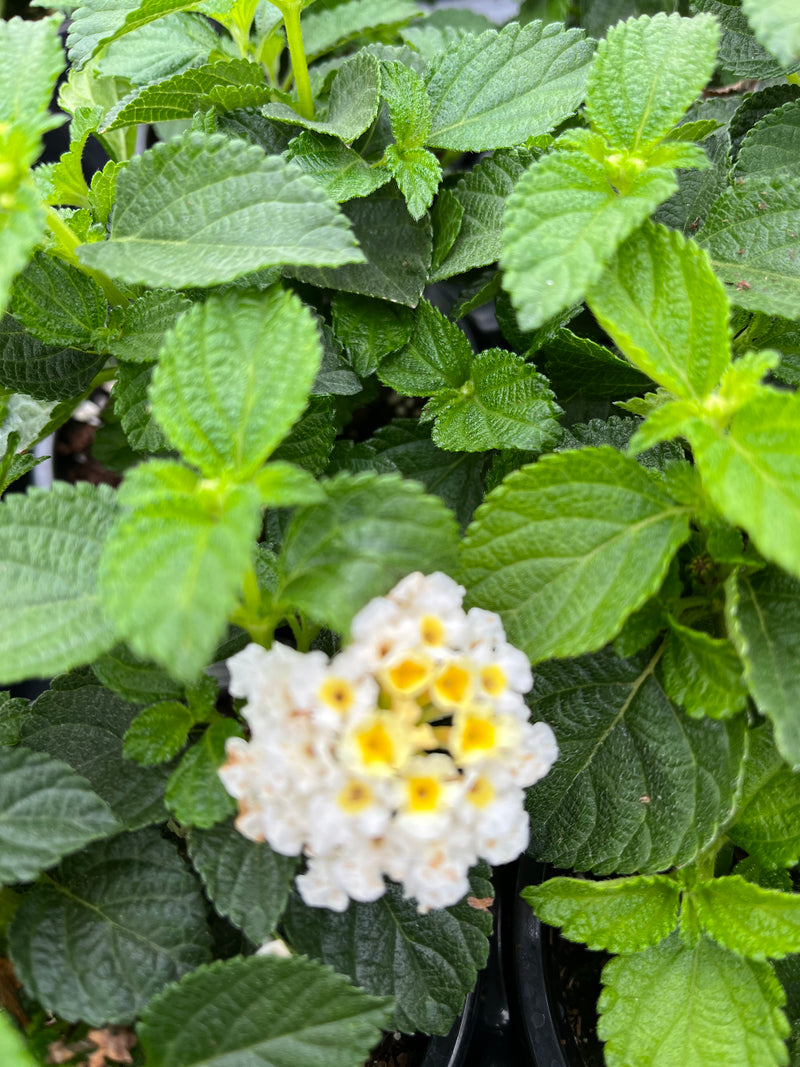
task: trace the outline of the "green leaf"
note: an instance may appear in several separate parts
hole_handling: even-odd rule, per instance
[[[14,315],[28,331],[45,344],[93,348],[99,331],[104,328],[108,309],[103,291],[92,278],[63,261],[38,252],[14,284],[13,304]]]
[[[0,558],[3,570],[3,602],[0,617],[0,677],[9,684],[30,677],[51,675],[92,659],[115,643],[98,588],[97,573],[101,551],[116,513],[115,497],[109,489],[84,483],[76,486],[57,481],[49,491],[33,490],[26,495],[10,494],[0,505]]]
[[[800,395],[763,388],[737,411],[726,434],[694,434],[690,437],[695,457],[705,488],[713,503],[730,522],[746,530],[761,553],[796,576],[800,574]]]
[[[532,155],[522,148],[496,152],[480,162],[459,180],[457,184],[447,191],[461,208],[460,223],[456,235],[443,259],[433,272],[431,280],[438,280],[495,262],[500,258],[502,222],[505,205],[514,185],[531,161]]]
[[[383,30],[394,30],[418,16],[419,10],[411,0],[347,0],[332,7],[321,4],[303,13],[302,28],[305,51],[309,61],[357,37],[366,31],[372,35]]]
[[[635,462],[608,447],[549,455],[513,474],[486,497],[463,541],[462,576],[470,601],[500,613],[510,641],[525,651],[533,662],[597,650],[618,632],[626,618],[659,589],[672,557],[689,535],[687,509],[676,504],[664,491],[658,479]]]
[[[260,110],[266,118],[333,136],[348,144],[357,139],[374,121],[378,111],[381,82],[378,59],[362,51],[346,61],[339,67],[331,87],[325,120],[319,121],[303,117],[290,107],[283,103],[270,104]]]
[[[354,476],[340,475],[326,484],[327,502],[298,509],[285,534],[279,559],[280,579],[279,602],[294,606],[313,619],[345,633],[355,612],[373,597],[385,594],[402,576],[414,570],[430,571],[453,569],[458,532],[453,515],[439,499],[424,494],[420,485],[391,475],[379,476],[367,473]],[[342,588],[348,589],[348,597],[342,597]]]
[[[258,474],[255,479],[262,504],[267,507],[283,507],[299,504],[311,504],[325,498],[325,494],[312,475],[302,468],[289,463],[274,461],[266,465]]]
[[[677,927],[680,886],[673,878],[658,876],[615,879],[599,882],[561,877],[551,878],[537,886],[529,886],[520,893],[543,922],[561,927],[562,936],[574,941],[585,942],[590,949],[622,953],[635,952],[656,944]]]
[[[438,272],[454,243],[461,227],[464,213],[464,208],[449,188],[445,185],[439,191],[431,210],[431,220],[433,228],[433,243],[431,267],[431,278]]]
[[[225,741],[232,736],[243,737],[242,729],[234,719],[220,719],[209,726],[198,741],[189,748],[167,782],[165,797],[167,805],[181,823],[185,826],[195,826],[206,829],[228,817],[236,808],[236,802],[225,790],[217,774],[217,768],[225,761]]]
[[[431,105],[422,78],[413,70],[399,62],[383,64],[381,70],[381,93],[388,103],[392,133],[397,144],[403,149],[420,149],[426,144],[431,125]]]
[[[162,701],[143,709],[133,720],[125,733],[123,751],[124,758],[137,762],[140,766],[150,766],[169,761],[178,754],[186,742],[187,736],[195,721],[195,715],[183,704],[177,701]]]
[[[151,704],[156,701],[175,700],[183,696],[183,687],[170,678],[166,672],[152,663],[141,659],[133,654],[124,644],[120,644],[98,658],[91,666],[95,675],[102,685],[121,696],[126,700],[139,704]]]
[[[740,78],[765,79],[780,77],[785,73],[782,65],[758,43],[738,2],[732,3],[727,0],[692,0],[691,9],[714,15],[722,29],[718,58],[722,69]]]
[[[775,1067],[786,1062],[783,1039],[789,1031],[782,1007],[786,999],[769,963],[745,960],[704,937],[691,946],[675,934],[657,946],[632,955],[616,957],[603,970],[603,988],[599,1001],[598,1035],[604,1042],[607,1067],[649,1063],[680,1064],[684,1067]]]
[[[464,332],[429,303],[423,299],[418,306],[411,335],[407,344],[387,356],[379,365],[378,374],[381,381],[402,394],[413,396],[427,396],[444,389],[458,389],[469,379],[473,358],[471,346]]]
[[[703,883],[691,890],[691,902],[698,920],[705,933],[731,951],[754,960],[778,958],[800,951],[800,898],[792,893],[758,886],[737,875],[731,875]]]
[[[560,399],[565,403],[577,395],[592,400],[603,398],[614,399],[627,398],[648,388],[651,380],[627,361],[614,354],[611,350],[588,338],[579,336],[566,329],[559,329],[535,354],[536,363],[546,374]]]
[[[800,60],[800,13],[792,0],[742,0],[742,9],[759,42],[786,67],[795,66]]]
[[[114,415],[118,417],[130,448],[139,451],[154,453],[166,453],[170,451],[170,444],[160,426],[152,414],[149,392],[153,366],[147,365],[120,363],[114,383],[112,394]]]
[[[423,216],[432,203],[442,177],[442,171],[438,160],[434,154],[426,149],[401,149],[394,145],[389,145],[386,150],[385,162],[405,199],[411,216],[417,220]]]
[[[705,633],[680,624],[668,615],[670,631],[665,645],[662,667],[665,688],[671,699],[682,705],[688,714],[694,717],[707,716],[714,719],[724,718],[743,710],[747,699],[747,689],[742,678],[743,664],[729,640],[715,638]]]
[[[741,796],[734,821],[727,831],[731,839],[768,868],[794,866],[800,857],[800,777],[788,767],[777,751],[769,724],[764,723],[750,731],[750,743]]]
[[[294,162],[305,173],[314,178],[322,187],[327,197],[339,203],[359,197],[366,197],[391,180],[390,172],[382,168],[374,168],[357,152],[335,137],[306,130],[291,141],[285,153],[287,160]]]
[[[634,178],[624,196],[611,185],[602,163],[582,153],[557,151],[535,161],[517,183],[508,201],[504,218],[502,266],[505,273],[504,286],[512,297],[522,329],[533,329],[584,296],[585,292],[600,279],[604,268],[619,246],[675,188],[677,183],[671,170],[661,167],[647,169]]]
[[[133,363],[155,362],[167,331],[174,326],[179,316],[193,305],[183,294],[168,290],[154,290],[146,292],[137,298],[124,309],[120,328],[121,334],[107,342],[107,350],[120,360]]]
[[[42,694],[33,705],[22,726],[22,743],[32,749],[66,761],[75,772],[87,779],[95,791],[109,806],[122,825],[131,830],[166,819],[163,798],[167,769],[143,770],[123,758],[123,738],[138,709],[96,684],[63,691],[49,690]]]
[[[166,461],[151,461],[128,473],[119,492],[120,503],[133,506],[122,515],[110,535],[100,565],[100,581],[108,614],[114,622],[117,635],[127,641],[133,651],[163,665],[179,680],[192,681],[208,661],[224,631],[225,623],[240,594],[243,575],[250,562],[260,518],[258,490],[252,485],[231,487],[224,498],[205,499],[198,493],[199,475]]]
[[[588,303],[601,325],[629,360],[652,379],[682,398],[703,399],[716,387],[731,358],[727,327],[729,310],[725,291],[715,277],[707,256],[694,242],[688,242],[677,232],[646,223],[620,247],[616,257],[588,295]]]
[[[22,183],[12,194],[5,194],[13,197],[12,210],[0,211],[0,239],[3,249],[3,255],[0,259],[0,313],[6,308],[13,278],[25,267],[32,252],[44,235],[46,218],[40,197],[30,182]],[[6,25],[0,20],[0,26]]]
[[[198,14],[176,13],[162,16],[118,39],[106,47],[95,65],[102,75],[125,79],[136,85],[145,85],[163,80],[189,67],[197,67],[208,61],[210,54],[220,48],[220,39],[209,20]]]
[[[435,61],[427,77],[427,89],[431,104],[431,127],[426,143],[430,146],[460,151],[482,151],[521,144],[530,137],[548,133],[573,113],[582,100],[594,47],[581,30],[564,30],[562,25],[533,22],[523,27],[513,21],[501,30],[488,30],[478,36],[467,35]]]
[[[268,457],[303,411],[323,354],[315,319],[295,295],[278,287],[259,293],[231,291],[222,295],[213,295],[181,317],[165,339],[150,391],[153,414],[182,456],[209,477],[229,474],[241,480],[249,479]]]
[[[350,1067],[362,1061],[381,1036],[380,1029],[388,1023],[390,1001],[369,996],[350,985],[345,978],[314,961],[297,957],[281,959],[269,955],[214,961],[168,989],[146,1007],[138,1032],[150,1067],[220,1067],[234,1062],[239,1067],[311,1067],[324,1063],[328,1067]]]
[[[529,791],[527,805],[531,818],[530,853],[563,869],[592,870],[595,874],[653,872],[688,863],[712,843],[731,818],[741,782],[746,739],[743,717],[719,722],[690,720],[668,699],[654,671],[657,655],[620,660],[608,650],[568,662],[544,664],[535,671],[533,696],[528,698],[533,720],[543,719],[554,728],[561,755],[549,774]]]
[[[432,251],[432,230],[427,218],[417,221],[410,218],[403,195],[390,184],[378,189],[368,197],[353,200],[343,207],[342,213],[350,222],[365,262],[357,262],[334,269],[316,269],[290,266],[286,273],[319,287],[383,299],[413,307],[417,306],[427,281]]]
[[[796,171],[800,163],[800,101],[793,100],[770,112],[749,129],[743,141],[736,162],[735,171],[744,175],[775,175],[783,171]]]
[[[654,216],[656,221],[683,232],[687,236],[693,236],[703,224],[710,210],[720,195],[727,189],[731,164],[731,139],[727,129],[724,127],[706,139],[703,145],[710,165],[706,167],[681,170],[677,171],[678,190],[664,203],[660,206]]]
[[[132,1022],[157,992],[210,957],[204,904],[197,880],[190,874],[172,842],[162,838],[160,830],[151,827],[95,844],[62,863],[52,882],[36,886],[20,903],[8,932],[9,948],[16,972],[28,991],[47,1009],[70,1021],[82,1019],[94,1026]]]
[[[63,118],[50,112],[49,105],[55,84],[65,65],[58,31],[60,17],[52,16],[38,21],[15,18],[0,23],[0,156],[17,174],[18,181],[25,169],[36,161],[41,148],[41,137],[49,129],[61,125]],[[6,185],[5,173],[0,188]],[[11,177],[11,192],[16,183]]]
[[[562,410],[556,403],[547,379],[521,357],[502,349],[491,348],[474,357],[468,380],[458,389],[448,388],[436,393],[427,404],[420,418],[426,421],[434,420],[433,439],[438,446],[446,450],[476,452],[496,448],[514,448],[545,451],[560,438],[561,430],[557,420]]]
[[[253,944],[259,945],[271,938],[288,900],[290,887],[298,862],[296,858],[283,856],[275,852],[264,842],[255,842],[247,839],[235,829],[231,821],[206,829],[192,829],[188,836],[189,855],[204,884],[206,891],[216,910],[246,935]]]
[[[83,0],[71,22],[67,43],[69,58],[74,69],[79,70],[98,50],[102,44],[106,44],[167,14],[195,9],[201,6],[200,0]]]
[[[312,397],[306,411],[272,455],[271,462],[282,461],[294,464],[315,475],[320,475],[326,469],[337,432],[337,428],[330,398],[316,398]]]
[[[21,724],[29,709],[29,701],[23,697],[11,697],[9,691],[0,692],[0,746],[19,744]]]
[[[0,381],[6,389],[40,399],[51,400],[64,400],[78,397],[88,389],[95,375],[105,362],[105,356],[92,351],[85,351],[60,344],[46,344],[27,332],[19,321],[7,314],[0,322]]]
[[[77,253],[84,264],[124,281],[157,287],[208,286],[229,281],[264,267],[288,263],[330,266],[363,261],[345,218],[314,181],[277,156],[265,156],[262,150],[226,136],[189,132],[134,158],[117,178],[117,200],[109,240],[80,245]]]
[[[118,829],[117,820],[104,802],[91,788],[85,779],[76,775],[68,764],[21,747],[15,748],[2,746],[0,753],[0,884],[30,881],[70,853],[81,849],[90,842],[113,833]]]
[[[786,761],[796,769],[800,769],[800,723],[797,712],[800,702],[800,654],[796,643],[800,625],[800,581],[774,567],[768,567],[753,574],[742,572],[729,580],[727,612],[731,637],[744,664],[745,679],[760,712],[772,720],[778,749]]]
[[[269,103],[271,94],[260,65],[247,59],[223,59],[175,74],[169,79],[134,90],[106,113],[101,128],[104,132],[132,125],[194,118],[195,113],[214,108],[224,112]]]
[[[586,90],[586,110],[592,129],[600,131],[612,147],[645,156],[671,130],[708,82],[715,69],[720,27],[712,17],[702,15],[689,19],[658,13],[652,17],[642,16],[614,26],[599,45]]]
[[[394,303],[346,293],[333,293],[331,303],[331,316],[336,335],[345,347],[355,370],[363,378],[374,372],[382,359],[391,352],[400,349],[409,341],[415,320],[408,308]]]
[[[794,319],[800,294],[800,223],[797,206],[800,195],[800,178],[754,174],[734,183],[719,199],[710,212],[698,237],[698,243],[708,251],[716,274],[725,285],[732,302],[747,309]]]
[[[485,965],[488,954],[488,938],[492,928],[491,915],[462,901],[454,906],[420,915],[413,900],[404,900],[399,886],[389,882],[385,895],[370,904],[352,902],[345,913],[303,906],[296,894],[291,896],[284,920],[292,946],[329,964],[370,993],[396,997],[393,1025],[406,1032],[447,1033],[456,1015],[462,1010],[466,994],[474,987],[478,971]],[[492,897],[492,886],[480,868],[471,874],[471,887],[476,898]]]
[[[37,1067],[37,1064],[30,1053],[21,1033],[12,1022],[9,1015],[4,1011],[0,1013],[0,1060],[9,1067]]]

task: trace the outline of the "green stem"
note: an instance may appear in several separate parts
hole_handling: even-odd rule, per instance
[[[58,251],[66,261],[94,279],[102,289],[110,305],[125,306],[128,302],[124,295],[111,280],[102,273],[86,267],[77,256],[75,249],[82,243],[79,237],[60,216],[52,206],[47,206],[47,223],[58,243]]]
[[[314,105],[308,72],[307,62],[302,37],[300,18],[301,4],[300,0],[283,0],[277,5],[284,15],[284,24],[298,98],[299,114],[306,119],[314,120]]]

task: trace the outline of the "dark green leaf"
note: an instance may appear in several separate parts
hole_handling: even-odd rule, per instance
[[[729,640],[715,638],[705,633],[680,624],[670,617],[669,622],[670,631],[665,645],[662,669],[665,688],[670,698],[681,705],[693,717],[724,718],[743,710],[747,699],[747,690],[742,677],[743,664]]]
[[[22,324],[7,314],[0,322],[0,384],[9,391],[21,393],[44,400],[65,400],[79,396],[87,390],[97,372],[105,362],[105,356],[92,351],[86,351],[61,345],[46,344],[26,331]]]
[[[411,311],[402,305],[346,293],[333,293],[331,311],[333,324],[336,335],[345,347],[355,370],[360,376],[365,377],[374,372],[382,359],[391,352],[402,348],[409,340],[414,322]]]
[[[359,197],[366,197],[391,180],[391,175],[387,169],[372,167],[361,155],[338,139],[327,134],[306,130],[291,141],[286,152],[286,158],[293,162],[320,184],[329,198],[339,203]]]
[[[413,396],[427,396],[446,388],[458,389],[469,379],[473,358],[471,346],[464,332],[424,299],[418,308],[410,338],[405,346],[387,356],[379,366],[379,376],[382,381],[402,394]]]
[[[14,315],[33,336],[45,344],[63,347],[95,347],[96,335],[105,325],[108,308],[102,289],[93,279],[62,260],[38,252],[15,282],[12,303]]]
[[[179,699],[183,694],[183,687],[170,678],[166,672],[151,662],[142,660],[134,654],[124,645],[120,644],[103,655],[92,664],[92,671],[103,685],[127,700],[139,704],[150,704],[158,700]]]
[[[724,70],[740,78],[765,79],[779,77],[784,73],[784,69],[775,57],[769,53],[758,43],[738,2],[733,3],[728,0],[692,0],[691,9],[714,15],[722,29],[718,59]]]
[[[114,414],[120,419],[120,424],[130,448],[138,452],[159,453],[170,453],[171,446],[162,429],[152,414],[149,392],[153,368],[151,364],[144,365],[120,363],[112,392]]]
[[[228,737],[243,736],[241,726],[233,719],[220,719],[209,726],[198,741],[189,748],[167,782],[165,799],[168,806],[182,824],[206,829],[228,817],[236,808],[236,802],[225,790],[217,774],[217,769],[225,760],[225,743]]]
[[[125,734],[123,752],[124,757],[143,766],[156,765],[170,760],[180,752],[195,721],[195,716],[186,705],[177,701],[163,701],[144,708],[132,721]]]
[[[779,866],[790,867],[796,864],[800,858],[800,777],[787,766],[775,747],[769,724],[764,723],[750,731],[750,743],[741,796],[734,821],[728,831],[730,838],[768,868]]]
[[[108,343],[108,351],[119,359],[128,362],[156,362],[166,332],[173,327],[178,317],[191,307],[191,303],[185,296],[171,290],[155,290],[144,293],[125,308],[121,324],[121,334]]]

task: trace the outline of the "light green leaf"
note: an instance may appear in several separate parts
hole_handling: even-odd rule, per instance
[[[522,329],[533,329],[584,296],[588,288],[597,282],[617,248],[677,186],[672,170],[653,167],[636,176],[625,196],[619,194],[608,180],[603,164],[579,152],[556,151],[535,162],[518,182],[508,200],[504,221],[501,265],[505,273],[504,286],[511,295]]]
[[[10,683],[37,676],[48,676],[91,660],[115,642],[98,588],[97,571],[101,552],[117,509],[112,491],[85,483],[75,486],[57,481],[49,491],[33,490],[26,495],[10,494],[0,505],[0,557],[3,573],[3,601],[0,613],[0,677]]]
[[[747,684],[760,712],[773,721],[777,748],[791,766],[800,770],[800,652],[797,641],[800,624],[800,581],[774,567],[769,567],[752,574],[743,572],[729,580],[727,612],[731,636],[743,662]]]
[[[293,293],[274,287],[262,293],[232,291],[211,297],[182,316],[164,340],[150,392],[153,415],[183,457],[209,477],[229,474],[243,480],[251,478],[304,410],[323,353],[315,319]]]
[[[742,0],[742,10],[747,17],[758,41],[786,67],[795,66],[800,60],[800,11],[791,0]]]
[[[800,395],[764,388],[740,408],[734,416],[727,434],[690,434],[695,460],[705,487],[713,503],[730,522],[746,530],[761,553],[796,576],[800,576],[800,405]]]
[[[261,150],[236,139],[190,132],[183,136],[158,145],[130,162],[117,179],[117,201],[109,240],[79,246],[78,255],[86,265],[123,280],[157,287],[208,286],[229,281],[263,267],[287,263],[335,266],[364,260],[345,219],[314,181],[277,156],[265,156]]]
[[[388,145],[385,154],[385,162],[396,182],[406,201],[409,212],[414,219],[420,219],[431,205],[442,177],[441,167],[435,155],[426,149],[401,149],[394,145]]]
[[[422,78],[413,70],[399,62],[383,63],[381,71],[381,91],[388,104],[392,133],[398,146],[405,150],[422,148],[426,143],[431,125],[431,105]]]
[[[689,720],[667,697],[654,671],[657,659],[646,654],[624,661],[606,650],[573,661],[547,663],[536,669],[532,697],[528,697],[532,720],[548,721],[556,735],[560,755],[550,773],[529,791],[527,805],[531,818],[530,853],[564,869],[591,870],[598,874],[643,872],[651,873],[689,862],[713,842],[732,817],[741,782],[746,742],[744,717],[718,722]]]
[[[598,1036],[604,1041],[607,1067],[626,1067],[631,1064],[679,1064],[685,1067],[774,1067],[786,1063],[783,1039],[790,1031],[782,1009],[786,996],[768,963],[745,960],[704,937],[691,946],[675,934],[652,949],[611,960],[603,970],[603,991],[599,1000]]]
[[[45,214],[40,197],[30,181],[21,183],[10,195],[14,198],[12,209],[0,211],[0,242],[3,248],[3,255],[0,259],[0,313],[6,308],[13,278],[25,267],[32,252],[45,234]]]
[[[792,893],[758,886],[737,875],[712,879],[693,888],[691,892],[691,903],[698,921],[705,932],[720,944],[738,954],[756,960],[779,958],[800,951],[800,897]]]
[[[747,689],[742,678],[743,664],[729,640],[716,638],[697,630],[682,625],[668,615],[669,632],[665,646],[662,667],[665,688],[671,699],[680,704],[693,717],[724,718],[743,710],[747,699]]]
[[[236,802],[225,790],[216,772],[225,759],[225,741],[232,736],[243,737],[242,729],[235,720],[223,718],[210,725],[200,739],[189,748],[168,780],[165,795],[166,804],[183,826],[195,826],[206,829],[223,820],[236,810]]]
[[[104,355],[59,344],[45,344],[27,331],[12,315],[6,315],[0,322],[0,383],[8,390],[44,400],[65,400],[80,396],[88,389],[95,375],[105,362]]]
[[[404,900],[401,887],[389,882],[385,895],[370,904],[352,902],[345,913],[306,907],[293,893],[284,920],[290,942],[296,949],[328,963],[370,993],[396,997],[393,1025],[404,1031],[446,1034],[488,957],[488,938],[492,928],[491,914],[461,902],[454,906],[420,915],[413,900]],[[484,867],[471,872],[471,888],[476,898],[492,897],[493,891]]]
[[[420,484],[391,475],[377,476],[369,473],[355,476],[340,475],[326,484],[327,502],[298,509],[285,534],[279,559],[280,580],[279,601],[297,608],[311,618],[345,633],[354,614],[371,598],[386,593],[401,577],[414,570],[426,572],[453,569],[458,534],[454,517],[439,499],[424,494]],[[344,586],[348,591],[347,597],[341,597]]]
[[[562,936],[574,941],[585,942],[590,949],[622,953],[635,952],[656,944],[677,927],[680,887],[674,879],[657,875],[608,880],[599,882],[562,877],[551,878],[539,885],[526,887],[521,894],[542,922],[561,927]]]
[[[800,163],[800,101],[792,100],[770,112],[750,128],[743,140],[736,162],[735,171],[744,175],[775,175],[785,170],[796,173]]]
[[[707,168],[681,170],[677,172],[678,189],[665,203],[660,206],[654,216],[656,221],[683,232],[687,236],[693,236],[703,224],[710,210],[720,195],[727,189],[729,180],[731,141],[727,128],[723,127],[708,137],[703,146],[710,164]]]
[[[91,841],[114,833],[119,827],[114,815],[85,779],[76,775],[67,763],[33,752],[26,748],[1,746],[0,754],[0,883],[31,881],[66,855],[82,848]]]
[[[156,822],[163,822],[166,816],[163,800],[167,771],[161,768],[144,770],[123,758],[123,738],[138,709],[100,686],[93,685],[67,690],[49,690],[42,694],[33,705],[22,726],[22,743],[29,748],[66,761],[76,773],[86,778],[100,797],[107,803],[121,824],[130,830]]]
[[[734,4],[726,0],[692,0],[691,7],[693,11],[701,11],[715,16],[722,29],[718,58],[721,68],[740,78],[765,79],[780,77],[784,74],[784,67],[758,43],[738,2]]]
[[[521,357],[509,351],[493,348],[482,352],[474,358],[468,380],[458,389],[448,388],[436,393],[427,404],[421,417],[425,421],[435,420],[432,438],[438,446],[446,450],[476,452],[496,448],[514,448],[545,451],[560,438],[561,430],[557,420],[561,412],[547,379]]]
[[[482,151],[521,144],[530,137],[548,133],[571,114],[582,101],[594,45],[580,30],[566,30],[559,24],[544,25],[537,21],[523,27],[514,21],[501,30],[488,30],[478,36],[467,35],[435,61],[427,77],[427,89],[431,104],[431,128],[426,142],[429,146],[462,151]]]
[[[627,239],[588,296],[588,304],[602,326],[629,360],[653,380],[684,399],[703,399],[716,387],[731,359],[727,327],[729,311],[725,291],[715,277],[707,256],[692,242],[686,242],[680,234],[648,223]]]
[[[365,262],[357,262],[333,269],[290,268],[286,271],[299,279],[321,287],[383,299],[413,307],[417,306],[427,281],[432,251],[432,230],[427,218],[416,222],[410,217],[404,198],[392,185],[386,185],[367,197],[354,200],[344,206],[342,213],[350,222]]]
[[[31,261],[15,282],[12,309],[15,317],[37,339],[49,345],[72,346],[93,348],[98,332],[104,328],[108,311],[107,302],[102,290],[92,278],[63,261],[37,252]]]
[[[309,130],[305,130],[291,141],[285,155],[287,160],[294,162],[304,172],[319,182],[328,197],[339,203],[359,197],[366,197],[391,180],[391,174],[385,168],[374,168],[360,155],[337,138]]]
[[[331,315],[335,333],[346,349],[356,373],[363,378],[374,372],[382,359],[391,352],[400,349],[409,341],[415,320],[408,308],[394,303],[346,293],[334,293],[331,302]]]
[[[709,213],[697,242],[708,251],[716,274],[725,285],[731,301],[741,307],[790,318],[795,317],[800,296],[800,178],[754,174],[731,186],[719,199]]]
[[[8,1067],[38,1067],[29,1051],[21,1033],[16,1027],[7,1013],[3,1010],[0,1014],[0,1059]]]
[[[90,667],[102,685],[121,696],[126,700],[139,704],[149,704],[161,700],[176,700],[183,695],[183,687],[170,678],[166,672],[152,663],[138,658],[125,645],[120,644],[98,658]]]
[[[101,128],[103,132],[133,125],[193,118],[196,113],[212,108],[227,112],[238,108],[255,107],[269,102],[271,94],[260,65],[247,59],[226,59],[213,62],[175,74],[169,79],[134,90],[106,113]]]
[[[461,208],[460,223],[456,235],[443,259],[433,272],[431,280],[438,280],[495,262],[500,257],[502,222],[505,205],[515,183],[532,160],[531,154],[522,148],[496,152],[480,162],[459,180],[455,186],[447,190]]]
[[[534,663],[555,656],[571,656],[598,649],[617,634],[626,618],[656,592],[665,577],[671,558],[689,534],[687,509],[676,504],[664,491],[658,478],[610,447],[549,455],[513,474],[486,497],[463,541],[462,576],[470,601],[500,613],[511,642],[524,650]]]
[[[127,306],[124,310],[120,328],[121,334],[107,343],[108,351],[119,359],[130,363],[155,362],[167,331],[172,328],[180,315],[192,306],[190,301],[182,294],[169,290],[153,290],[143,294]]]
[[[361,1062],[381,1037],[380,1028],[388,1024],[390,1001],[369,996],[349,984],[344,977],[309,959],[256,956],[215,961],[172,986],[148,1005],[138,1030],[150,1067],[222,1067],[235,1063],[237,1067],[313,1067],[323,1063],[328,1067],[350,1067]]]
[[[188,836],[189,855],[204,884],[206,891],[216,910],[246,935],[253,944],[259,945],[272,937],[277,923],[284,911],[298,860],[275,852],[264,842],[255,842],[246,838],[235,829],[231,821],[206,829],[192,829]]]
[[[37,886],[22,899],[8,932],[9,948],[16,972],[27,989],[43,1006],[69,1021],[82,1019],[94,1026],[132,1022],[157,992],[210,957],[205,908],[199,886],[172,842],[164,839],[158,828],[148,828],[95,844],[62,863],[52,882]]]
[[[376,31],[392,31],[419,16],[419,8],[410,0],[347,0],[332,7],[321,4],[304,12],[302,18],[302,30],[305,50],[309,61],[355,38],[368,30],[372,37]]]
[[[431,220],[433,228],[433,245],[431,267],[431,278],[436,274],[447,256],[455,241],[461,226],[464,213],[464,208],[449,188],[445,186],[440,189],[431,211]]]
[[[310,472],[294,464],[273,460],[260,470],[254,480],[259,492],[262,504],[267,507],[284,507],[299,504],[311,504],[325,499],[325,494]]]
[[[12,192],[27,168],[35,162],[41,150],[41,137],[49,129],[61,125],[63,118],[50,112],[49,106],[56,80],[63,70],[65,63],[58,32],[60,17],[52,16],[39,21],[16,18],[0,21],[0,153],[4,166],[12,168],[10,178],[4,173],[0,188]]]
[[[203,499],[198,493],[199,475],[167,461],[151,461],[129,472],[119,492],[120,502],[133,508],[124,513],[111,533],[100,563],[100,580],[105,606],[115,625],[117,636],[125,639],[134,652],[162,664],[179,680],[192,681],[207,663],[224,630],[228,614],[234,609],[240,591],[243,575],[250,562],[260,518],[258,491],[254,486],[231,487],[224,498]]]
[[[73,68],[79,70],[98,50],[102,44],[106,44],[167,14],[196,9],[201,6],[202,0],[84,0],[74,13],[67,39],[68,55]]]
[[[114,414],[120,419],[120,425],[132,450],[154,453],[169,453],[170,444],[158,423],[152,415],[148,391],[151,382],[152,366],[148,365],[120,363],[112,392]]]
[[[644,157],[671,130],[708,82],[715,69],[720,27],[713,18],[703,14],[691,19],[659,13],[652,17],[642,16],[614,26],[599,45],[586,90],[586,111],[592,128],[600,132],[613,147]]]
[[[349,144],[362,134],[374,120],[378,110],[380,90],[380,69],[377,59],[365,52],[360,52],[339,67],[331,87],[325,119],[320,121],[303,117],[286,104],[269,104],[261,109],[261,113],[268,118],[336,137]]]
[[[426,301],[422,299],[417,310],[410,339],[406,345],[386,357],[379,365],[378,374],[382,382],[400,393],[411,396],[427,396],[446,388],[459,389],[469,378],[473,357],[470,343],[462,330]]]
[[[189,67],[196,67],[206,62],[211,53],[219,49],[221,40],[209,20],[198,14],[175,13],[160,17],[108,45],[96,62],[96,67],[102,75],[124,79],[136,85],[144,85],[163,80]]]
[[[150,766],[169,761],[178,754],[186,742],[187,736],[195,721],[195,716],[185,705],[177,701],[161,701],[142,710],[131,723],[125,734],[123,752],[124,757],[137,763],[141,766]]]

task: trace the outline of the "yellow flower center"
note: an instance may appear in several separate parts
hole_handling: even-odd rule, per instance
[[[407,783],[407,794],[408,810],[417,813],[435,811],[439,803],[442,791],[441,783],[435,778],[431,776],[418,776],[409,779]]]
[[[350,780],[337,795],[337,805],[348,814],[357,814],[370,806],[373,800],[373,793],[367,784],[356,780]]]
[[[427,657],[409,655],[390,667],[386,673],[388,684],[395,694],[403,696],[416,696],[423,690],[429,681],[432,669],[432,665]]]
[[[490,804],[493,800],[495,795],[495,790],[488,778],[484,776],[479,776],[469,789],[467,793],[467,801],[478,808],[484,808]]]
[[[436,616],[426,615],[420,620],[420,631],[422,642],[427,645],[432,646],[439,646],[443,644],[445,635],[445,627],[441,620]]]
[[[345,678],[330,677],[325,680],[320,687],[318,695],[321,701],[329,707],[343,714],[350,710],[355,700],[355,693],[353,687]]]
[[[497,664],[490,664],[482,668],[480,672],[480,684],[484,692],[491,696],[496,696],[504,691],[507,684],[506,677],[502,669]]]
[[[395,752],[392,740],[385,726],[381,722],[377,722],[356,734],[356,738],[363,763],[368,766],[376,764],[392,764]]]
[[[435,680],[432,687],[434,698],[438,698],[439,702],[448,707],[460,706],[470,694],[471,686],[471,677],[469,672],[463,667],[451,662]]]

